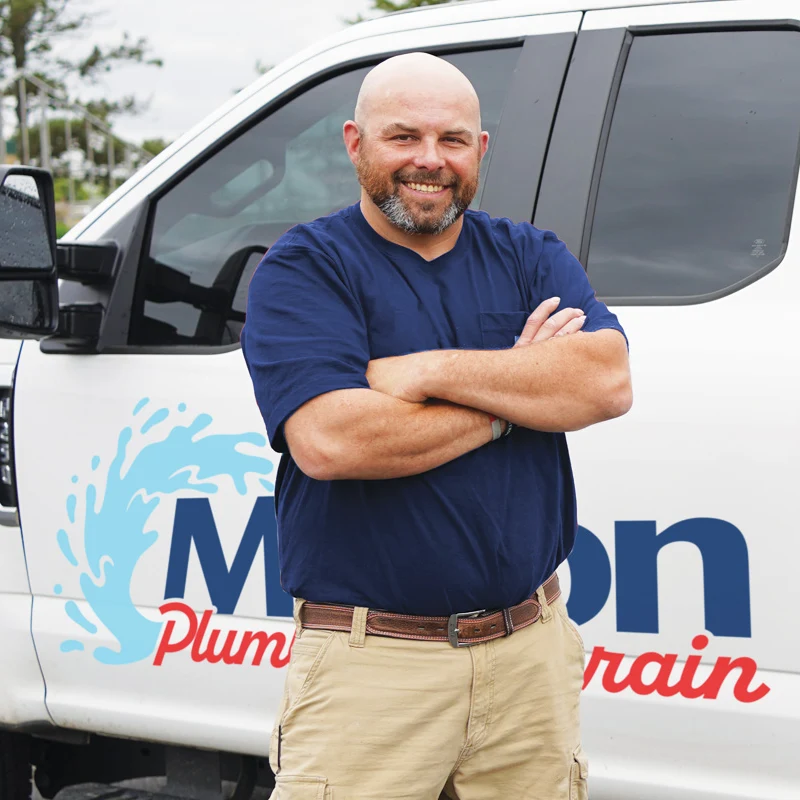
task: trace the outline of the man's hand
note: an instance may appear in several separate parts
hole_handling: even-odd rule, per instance
[[[430,354],[424,351],[401,356],[387,357],[370,361],[366,375],[370,388],[408,402],[424,403],[429,398],[420,388],[424,382],[425,370],[433,366]],[[554,297],[542,302],[529,317],[514,347],[524,346],[580,331],[586,319],[581,309],[567,308],[553,314],[561,299]]]
[[[371,360],[368,365],[366,376],[371,389],[394,397],[407,402],[420,403],[424,402],[429,398],[420,391],[421,379],[429,359],[427,351],[402,356],[388,357]]]
[[[514,347],[524,346],[580,331],[586,318],[581,309],[566,308],[556,313],[553,313],[560,303],[560,298],[554,297],[543,301],[529,317]]]

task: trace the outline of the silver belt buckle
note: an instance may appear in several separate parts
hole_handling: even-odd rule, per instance
[[[476,644],[479,642],[460,642],[458,638],[459,631],[458,624],[460,619],[467,619],[476,617],[486,613],[485,609],[476,611],[456,613],[449,616],[448,623],[447,634],[449,643],[455,648],[468,647]]]

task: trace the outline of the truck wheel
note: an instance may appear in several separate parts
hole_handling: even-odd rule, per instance
[[[32,788],[29,738],[24,735],[0,731],[0,800],[30,800]]]

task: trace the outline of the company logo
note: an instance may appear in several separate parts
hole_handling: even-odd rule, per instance
[[[251,432],[234,435],[204,433],[213,421],[209,414],[199,414],[190,420],[183,402],[174,411],[167,408],[149,409],[149,398],[142,398],[132,411],[134,422],[120,430],[115,454],[106,471],[104,495],[98,498],[97,479],[102,463],[100,455],[93,456],[89,481],[82,481],[77,474],[71,478],[76,490],[66,500],[67,525],[57,532],[57,543],[66,560],[80,572],[80,589],[94,617],[117,639],[118,648],[94,646],[93,657],[104,664],[129,664],[146,658],[154,652],[164,622],[147,618],[138,610],[131,597],[132,573],[143,554],[155,543],[159,533],[148,529],[148,521],[163,497],[188,490],[208,495],[216,494],[223,482],[231,482],[240,496],[247,494],[246,475],[255,474],[268,492],[275,488],[266,478],[275,468],[270,459],[240,452],[239,445],[267,446],[263,434]],[[98,625],[84,615],[72,599],[65,604],[65,612],[81,631],[81,637],[62,642],[61,651],[82,651],[98,631]],[[151,431],[166,434],[156,442],[143,438]],[[83,544],[78,557],[72,543]],[[235,565],[231,573],[238,576]]]
[[[95,621],[86,617],[72,599],[65,603],[65,612],[82,633],[60,645],[63,652],[85,650],[101,623],[118,641],[118,648],[94,645],[92,657],[105,664],[129,664],[153,656],[153,665],[161,665],[168,656],[186,650],[194,662],[286,666],[292,643],[282,631],[242,630],[233,616],[260,547],[263,553],[265,613],[271,617],[291,617],[293,600],[280,588],[274,503],[273,496],[257,496],[230,565],[223,552],[222,538],[208,498],[230,483],[241,497],[247,494],[247,475],[254,475],[268,493],[275,488],[267,478],[275,467],[269,458],[240,452],[239,445],[267,449],[264,435],[254,432],[224,435],[207,433],[213,417],[202,413],[190,419],[185,404],[151,411],[146,397],[133,408],[134,422],[120,430],[116,452],[106,471],[102,497],[98,497],[101,457],[92,458],[90,479],[83,487],[77,475],[71,478],[77,489],[66,500],[67,525],[56,534],[59,547],[72,567],[80,570],[80,587]],[[663,547],[679,542],[694,544],[703,559],[705,630],[718,637],[751,637],[749,561],[745,538],[736,526],[716,518],[685,519],[659,532],[655,521],[622,521],[615,524],[614,561],[616,627],[619,632],[659,633],[657,558]],[[702,656],[648,652],[638,655],[621,678],[626,655],[597,646],[588,657],[584,686],[596,679],[605,691],[715,699],[728,675],[739,673],[732,693],[741,702],[754,702],[771,691],[765,684],[750,688],[758,669],[754,659],[720,656],[703,682],[696,682]],[[612,586],[612,564],[605,546],[591,530],[581,526],[569,561],[572,583],[568,606],[570,617],[580,626],[597,616],[609,602]],[[158,531],[148,530],[150,518],[164,496],[190,492],[207,496],[177,497],[160,621],[140,613],[131,597],[132,574],[142,556],[157,541]],[[191,550],[196,554],[213,608],[199,613],[184,601]],[[710,643],[706,634],[692,638],[692,650],[701,651]],[[82,543],[78,558],[73,543]]]

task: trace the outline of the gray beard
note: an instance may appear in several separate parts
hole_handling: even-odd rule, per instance
[[[377,205],[391,223],[406,233],[415,234],[440,234],[452,225],[463,213],[465,209],[455,201],[450,204],[437,223],[418,223],[412,218],[403,202],[398,195],[394,194]]]

